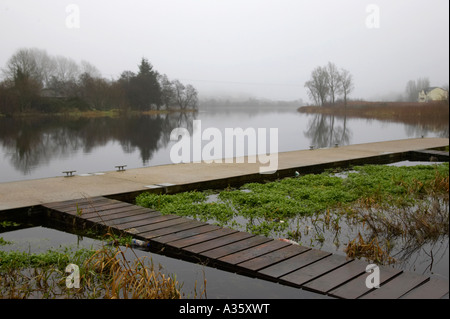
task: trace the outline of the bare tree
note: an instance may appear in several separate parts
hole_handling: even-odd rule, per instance
[[[336,99],[336,95],[340,94],[342,91],[342,84],[340,80],[340,74],[335,64],[329,61],[326,67],[327,77],[326,76],[328,88],[331,101],[332,104],[335,104]]]
[[[43,87],[48,87],[52,76],[55,74],[56,66],[54,58],[47,54],[46,50],[35,49],[31,49],[30,51],[34,58],[36,63],[37,70],[39,74],[39,79],[42,81]]]
[[[98,70],[99,69],[90,63],[84,60],[82,60],[80,66],[81,71],[79,72],[82,74],[88,74],[90,77],[95,78],[100,78],[102,77],[101,72]]]
[[[413,80],[409,80],[406,85],[406,99],[411,102],[416,101],[417,101],[419,91],[417,89],[416,82]]]
[[[304,86],[308,89],[307,93],[310,98],[318,105],[323,106],[329,93],[328,78],[328,73],[325,67],[321,67],[319,66],[312,71],[311,78],[310,80],[306,82]]]
[[[348,70],[342,69],[339,75],[339,81],[341,85],[341,92],[343,96],[344,100],[344,106],[347,106],[347,99],[348,95],[352,92],[354,88],[353,77]]]
[[[38,66],[36,57],[35,53],[35,49],[27,49],[23,48],[16,51],[7,62],[6,67],[2,71],[6,81],[13,82],[19,72],[21,77],[26,77],[32,79],[37,82],[42,83],[42,78],[41,71]]]
[[[63,82],[75,81],[79,76],[80,74],[80,69],[77,63],[72,59],[62,56],[57,56],[55,59],[56,65],[55,76],[58,81]]]
[[[197,91],[193,86],[189,84],[185,86],[178,80],[174,80],[173,82],[175,100],[178,106],[182,109],[196,109],[198,105],[198,95]]]
[[[40,91],[43,86],[43,80],[42,71],[37,62],[37,49],[19,49],[8,61],[5,69],[1,69],[5,79],[5,83],[7,88],[11,89],[12,96],[15,96],[17,101],[17,111],[21,112],[31,108],[33,103],[39,95]]]
[[[172,105],[175,103],[175,91],[174,84],[171,82],[166,74],[158,76],[158,80],[160,84],[161,90],[161,99],[162,103],[167,109]]]
[[[198,105],[198,93],[194,86],[191,85],[191,84],[187,84],[189,85],[186,85],[186,93],[185,91],[186,102],[185,104],[187,108],[192,109],[197,109]]]
[[[424,78],[419,78],[416,80],[411,80],[407,82],[406,89],[406,97],[408,101],[413,102],[417,102],[419,93],[423,90],[425,90],[430,87],[430,82],[428,78],[426,77],[422,77]]]
[[[329,96],[331,104],[335,104],[337,96],[343,95],[345,105],[347,105],[347,98],[354,88],[353,78],[349,71],[342,69],[339,71],[336,65],[329,61],[326,66],[320,67],[316,67],[312,72],[310,80],[306,82],[304,86],[306,87],[308,96],[318,105],[323,106],[326,102]]]

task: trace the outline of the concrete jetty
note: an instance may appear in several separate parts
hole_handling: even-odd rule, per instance
[[[260,162],[252,163],[251,158],[245,157],[242,163],[201,163],[172,164],[133,169],[127,169],[108,171],[98,174],[86,174],[67,177],[62,172],[60,176],[49,178],[0,183],[0,211],[23,209],[47,203],[88,197],[103,196],[123,200],[131,199],[138,194],[145,191],[174,192],[197,189],[216,188],[239,185],[247,182],[269,180],[291,176],[296,172],[302,173],[318,172],[327,168],[376,163],[386,163],[410,159],[411,152],[425,150],[442,148],[449,145],[449,138],[418,138],[341,146],[319,149],[284,152],[278,154],[278,171],[273,174],[259,174]]]

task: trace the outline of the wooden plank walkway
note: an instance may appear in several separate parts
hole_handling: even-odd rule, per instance
[[[42,205],[49,217],[64,220],[72,224],[76,223],[90,227],[105,227],[130,234],[136,238],[148,242],[150,249],[154,251],[162,251],[166,254],[173,255],[185,260],[203,262],[210,266],[307,290],[343,299],[367,298],[375,299],[420,298],[442,298],[449,293],[449,280],[441,280],[380,265],[380,288],[367,289],[365,282],[369,275],[366,271],[367,263],[331,253],[278,240],[220,227],[174,215],[163,215],[157,211],[102,197],[82,199],[50,203]]]

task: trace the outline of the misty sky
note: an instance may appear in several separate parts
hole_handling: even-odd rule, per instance
[[[240,95],[281,100],[308,99],[304,85],[314,68],[330,61],[354,75],[355,89],[350,98],[378,99],[393,93],[403,93],[408,80],[429,77],[432,86],[442,86],[449,83],[449,0],[371,0],[144,0],[121,1],[33,0],[0,0],[0,68],[4,67],[9,57],[20,47],[46,49],[49,55],[62,55],[78,61],[85,60],[96,66],[105,78],[117,79],[124,70],[136,71],[141,58],[146,57],[160,73],[167,74],[169,78],[192,84],[198,89],[201,98],[213,93]]]

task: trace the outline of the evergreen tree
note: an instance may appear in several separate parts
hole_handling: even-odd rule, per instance
[[[134,106],[140,110],[151,109],[154,104],[159,110],[162,103],[161,100],[162,94],[160,85],[158,81],[158,73],[153,70],[153,66],[149,63],[147,59],[142,58],[138,74],[132,80],[132,84],[133,90],[137,95],[133,98]]]

